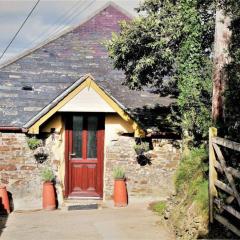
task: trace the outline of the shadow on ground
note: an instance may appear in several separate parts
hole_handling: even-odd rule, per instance
[[[1,214],[0,217],[0,238],[1,236],[1,235],[4,230],[5,229],[8,216],[3,214]]]
[[[231,240],[240,238],[226,228],[221,224],[215,221],[213,224],[210,224],[209,228],[209,232],[206,236],[202,236],[201,238],[198,239],[233,239]]]
[[[1,236],[1,235],[4,230],[6,226],[6,224],[8,217],[7,211],[5,210],[3,204],[2,205],[2,200],[0,197],[0,238]]]

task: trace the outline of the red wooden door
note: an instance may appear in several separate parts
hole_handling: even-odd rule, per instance
[[[103,163],[104,141],[104,116],[100,114],[69,114],[66,123],[66,150],[65,154],[66,158],[66,191],[65,195],[68,197],[102,197],[103,193]]]

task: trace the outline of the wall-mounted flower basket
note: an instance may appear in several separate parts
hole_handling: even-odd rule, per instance
[[[29,137],[27,140],[28,145],[31,150],[34,150],[43,145],[42,142],[42,140],[40,139],[35,138],[37,137]]]
[[[37,147],[39,148],[35,149],[34,154],[34,156],[36,160],[38,163],[42,163],[47,160],[49,154],[47,153],[47,149],[44,147]]]
[[[42,140],[35,137],[35,136],[27,138],[27,142],[29,147],[33,152],[35,158],[38,163],[42,163],[46,160],[47,160],[49,154],[48,153],[47,149],[43,146],[43,142]]]
[[[135,145],[134,148],[137,155],[137,162],[142,166],[144,166],[148,164],[149,165],[151,165],[151,160],[149,156],[146,152],[148,152],[150,149],[149,143],[147,142],[142,142],[140,143]]]
[[[152,163],[151,162],[151,158],[146,154],[147,155],[143,154],[141,154],[137,156],[137,161],[140,166],[142,166],[151,165]]]
[[[149,143],[145,142],[141,142],[140,144],[136,144],[134,147],[135,151],[137,155],[141,155],[150,150]]]

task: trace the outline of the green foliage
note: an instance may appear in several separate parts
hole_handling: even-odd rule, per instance
[[[41,140],[36,138],[37,137],[30,137],[32,138],[28,138],[27,141],[28,145],[31,150],[34,150],[40,146],[41,146],[42,142]]]
[[[219,7],[223,9],[227,15],[228,15],[232,18],[235,18],[240,15],[240,0],[220,0],[218,1]]]
[[[171,94],[178,97],[178,110],[177,114],[182,131],[196,140],[200,138],[206,138],[208,129],[210,125],[211,94],[212,90],[211,83],[211,69],[212,65],[211,60],[214,26],[214,2],[203,0],[146,0],[138,10],[139,16],[130,23],[122,22],[120,35],[114,34],[112,38],[108,43],[109,54],[113,61],[115,67],[124,71],[126,75],[126,81],[123,83],[134,89],[141,89],[145,86],[150,87],[162,95]]]
[[[208,183],[207,179],[200,179],[197,181],[195,181],[195,185],[194,183],[190,189],[190,192],[193,197],[194,201],[196,201],[197,204],[203,211],[208,212],[209,203],[208,192]]]
[[[125,177],[125,172],[123,168],[121,167],[116,167],[115,169],[114,167],[113,174],[114,179],[124,179]]]
[[[180,165],[176,173],[175,183],[178,194],[183,194],[183,192],[186,196],[186,202],[191,203],[195,201],[199,208],[203,211],[207,212],[208,206],[208,181],[206,171],[207,173],[208,167],[207,163],[208,155],[204,148],[194,148],[181,160]]]
[[[142,142],[139,144],[134,145],[134,148],[137,154],[141,154],[150,150],[149,143],[147,142]]]
[[[163,214],[167,207],[167,205],[165,201],[161,201],[157,203],[155,203],[152,207],[153,211],[157,212],[160,216],[161,215]]]
[[[140,13],[147,12],[147,15],[141,15],[133,20],[131,24],[124,22],[121,23],[121,30],[120,35],[113,34],[112,39],[108,43],[109,56],[113,59],[114,66],[118,69],[124,70],[126,77],[124,84],[134,89],[141,89],[143,86],[148,85],[159,90],[163,93],[176,93],[175,83],[174,79],[169,79],[164,81],[164,77],[174,75],[175,70],[173,66],[176,54],[179,44],[180,31],[182,24],[181,20],[179,19],[178,6],[172,1],[164,1],[164,7],[159,11],[161,5],[161,1],[146,1],[139,10]]]
[[[211,95],[212,89],[211,78],[212,74],[211,70],[212,64],[209,57],[209,52],[211,52],[211,44],[213,40],[213,23],[212,25],[208,22],[213,20],[208,18],[207,25],[203,25],[204,17],[201,13],[201,9],[199,7],[199,1],[195,0],[180,0],[181,10],[180,12],[182,21],[184,22],[184,26],[182,30],[182,37],[178,54],[177,55],[177,61],[178,87],[179,91],[178,104],[181,117],[181,126],[182,130],[192,137],[198,138],[198,136],[206,138],[208,134],[208,129],[211,123],[210,113],[211,105]],[[211,35],[207,38],[208,46],[207,46],[204,38],[207,33]]]
[[[55,177],[54,173],[53,173],[52,169],[51,169],[47,167],[46,168],[45,167],[41,173],[42,179],[44,182],[50,181],[53,181]]]

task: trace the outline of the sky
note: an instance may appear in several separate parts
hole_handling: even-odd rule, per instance
[[[0,61],[1,64],[10,59],[27,50],[32,48],[47,39],[59,34],[62,31],[69,27],[78,25],[103,6],[109,2],[108,0],[40,0],[40,1],[36,8],[10,47],[4,56]],[[37,1],[38,0],[0,0],[0,56],[13,37]],[[139,0],[111,0],[134,16],[136,13],[134,9],[139,5]]]

